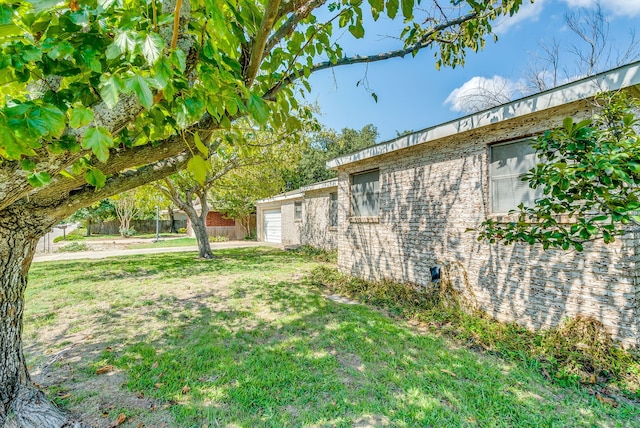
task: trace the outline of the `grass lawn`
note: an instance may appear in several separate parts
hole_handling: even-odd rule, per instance
[[[125,417],[123,426],[172,427],[232,426],[249,427],[392,426],[396,427],[629,426],[640,426],[640,407],[625,402],[614,408],[580,389],[563,388],[548,381],[534,368],[457,346],[433,331],[419,331],[364,305],[339,303],[328,299],[309,283],[305,275],[318,263],[303,255],[267,248],[220,250],[213,261],[197,261],[192,253],[169,253],[94,261],[35,263],[30,273],[25,320],[25,351],[35,378],[61,406],[81,413],[96,426],[106,427]]]
[[[193,246],[198,246],[196,238],[182,237],[180,238],[176,238],[163,240],[162,237],[159,242],[155,242],[135,244],[127,245],[127,248],[135,249],[156,248],[180,247]],[[210,243],[221,242],[227,242],[225,241],[218,241],[214,238],[210,238]]]

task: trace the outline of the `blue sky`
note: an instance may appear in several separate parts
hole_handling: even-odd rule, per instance
[[[593,0],[536,0],[534,4],[526,4],[518,14],[494,27],[499,36],[498,43],[489,42],[482,52],[468,54],[464,67],[435,69],[432,51],[424,50],[414,58],[399,58],[366,65],[352,65],[319,72],[311,76],[312,92],[305,98],[310,102],[317,102],[322,113],[318,116],[321,123],[338,131],[346,127],[358,129],[371,122],[379,129],[379,142],[394,138],[397,132],[422,129],[465,115],[460,109],[460,88],[475,87],[480,83],[490,86],[495,83],[512,89],[512,96],[516,96],[524,75],[537,54],[541,53],[540,42],[558,40],[566,74],[575,76],[574,59],[568,51],[572,44],[580,46],[579,42],[567,27],[563,18],[566,12],[593,7]],[[640,0],[600,0],[601,6],[609,23],[609,41],[614,48],[625,49],[631,40],[630,31],[637,30],[637,37],[640,42]],[[387,35],[393,35],[398,23],[380,22],[368,32],[364,40],[355,41],[346,33],[339,41],[347,53],[369,54],[392,49],[398,45]],[[368,89],[356,83],[364,78]],[[374,101],[370,91],[377,93],[378,103]]]

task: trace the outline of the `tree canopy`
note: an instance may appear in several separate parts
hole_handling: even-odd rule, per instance
[[[337,172],[325,168],[327,161],[374,145],[378,135],[377,128],[371,124],[367,124],[360,131],[346,127],[339,134],[332,130],[322,130],[314,134],[310,139],[310,143],[304,150],[296,167],[285,173],[285,180],[288,189],[293,189],[335,177]]]

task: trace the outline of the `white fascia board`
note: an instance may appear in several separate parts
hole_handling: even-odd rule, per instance
[[[333,188],[333,187],[337,188],[337,184],[338,182],[337,178],[333,178],[335,179],[331,179],[316,183],[314,183],[310,185],[302,187],[300,190],[304,192],[311,191],[321,190],[326,189]]]
[[[306,186],[302,187],[299,189],[267,198],[256,201],[256,204],[264,204],[288,200],[304,198],[305,192],[309,191],[313,191],[332,188],[337,188],[337,178],[331,179],[319,182]]]
[[[256,201],[256,204],[267,204],[267,203],[283,201],[303,198],[304,193],[298,190],[298,191],[289,192],[282,194],[277,195],[267,198]]]
[[[640,61],[573,82],[496,107],[457,119],[385,142],[374,146],[327,162],[326,166],[331,169],[432,141],[442,138],[522,116],[566,104],[593,97],[600,93],[609,92],[640,85]]]

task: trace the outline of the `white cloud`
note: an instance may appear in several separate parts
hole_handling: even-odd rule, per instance
[[[536,22],[542,13],[546,0],[536,0],[534,4],[527,1],[524,1],[518,12],[512,16],[499,18],[494,25],[494,29],[496,33],[501,34],[507,33],[509,29],[525,21],[531,21]],[[578,1],[582,0],[575,0]]]
[[[520,94],[522,89],[522,82],[508,79],[497,75],[492,76],[494,77],[489,78],[478,76],[473,77],[461,86],[453,90],[446,99],[444,103],[448,105],[452,111],[466,113],[472,113],[505,103],[510,101]]]
[[[600,0],[600,4],[603,10],[610,12],[614,15],[616,15],[632,17],[640,14],[640,0]],[[597,3],[595,0],[561,0],[570,7],[595,8]]]

